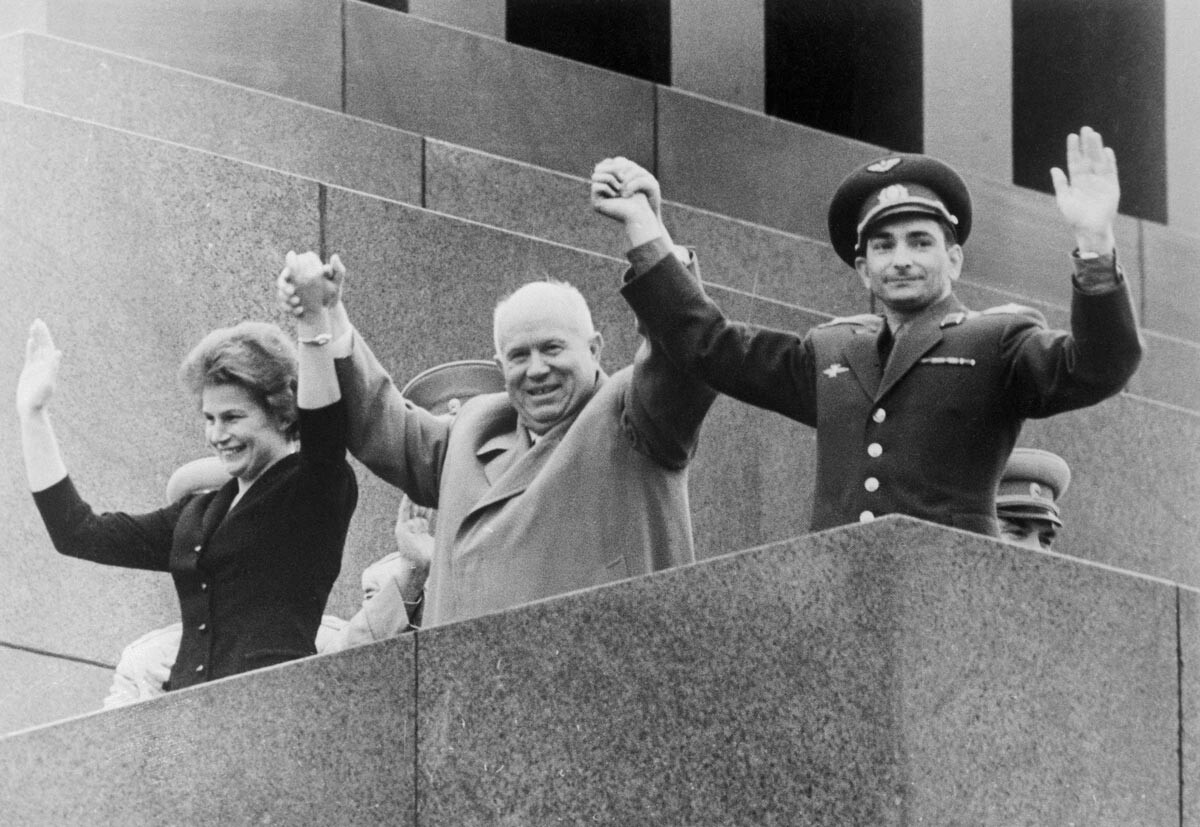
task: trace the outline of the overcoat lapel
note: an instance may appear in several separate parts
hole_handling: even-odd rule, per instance
[[[569,419],[558,424],[533,444],[526,430],[518,424],[512,433],[519,445],[513,450],[511,460],[507,456],[488,465],[502,461],[504,468],[495,480],[489,470],[485,469],[491,486],[463,519],[462,526],[466,525],[473,515],[492,505],[520,494],[528,487],[552,456],[555,447],[562,440],[581,412],[582,408]],[[593,393],[597,392],[607,378],[602,372],[598,377]]]

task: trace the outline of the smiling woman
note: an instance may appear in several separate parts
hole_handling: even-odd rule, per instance
[[[34,498],[56,550],[66,555],[110,565],[171,572],[180,599],[183,637],[166,688],[176,689],[316,653],[314,642],[327,598],[339,571],[346,531],[357,501],[357,483],[345,457],[344,418],[331,356],[319,346],[300,357],[278,326],[250,322],[211,332],[190,352],[180,371],[184,383],[199,401],[206,438],[232,479],[216,490],[187,494],[166,507],[146,513],[96,513],[78,494],[63,462],[49,418],[49,402],[54,393],[60,359],[47,326],[39,320],[32,324],[17,396],[27,474]],[[327,321],[319,317],[304,321],[302,337],[317,332],[310,329]]]

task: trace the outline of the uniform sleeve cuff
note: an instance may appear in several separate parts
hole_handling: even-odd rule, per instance
[[[654,265],[673,252],[665,237],[661,236],[629,250],[626,255],[631,263],[634,275],[639,276],[649,271]]]
[[[1075,270],[1073,279],[1076,289],[1087,295],[1099,295],[1115,291],[1124,281],[1122,272],[1118,264],[1115,251],[1108,254],[1082,254],[1076,249],[1072,254],[1072,260]]]

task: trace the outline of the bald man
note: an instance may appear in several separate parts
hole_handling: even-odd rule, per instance
[[[335,255],[324,274],[331,327],[319,346],[334,346],[340,383],[348,414],[350,451],[378,476],[403,490],[415,503],[439,509],[423,622],[426,627],[494,612],[538,599],[694,561],[686,470],[695,450],[699,427],[714,397],[712,390],[680,373],[665,357],[643,340],[632,364],[609,377],[600,366],[603,339],[580,292],[564,281],[529,282],[496,304],[493,322],[495,358],[504,375],[504,391],[466,400],[452,420],[434,416],[405,400],[351,323],[341,299],[344,270]],[[277,283],[280,301],[299,314],[321,309],[303,306],[286,274]]]

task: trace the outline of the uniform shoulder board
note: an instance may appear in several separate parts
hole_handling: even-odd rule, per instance
[[[982,315],[995,315],[1010,314],[1040,317],[1042,314],[1034,308],[1027,306],[1014,303],[1009,303],[1003,305],[992,307],[979,312]]]
[[[841,325],[853,325],[877,329],[882,325],[882,318],[874,314],[859,314],[854,316],[837,317],[819,325],[818,328],[824,328]]]
[[[944,328],[958,325],[971,318],[979,314],[974,311],[959,311],[945,315],[941,321],[939,327]]]

